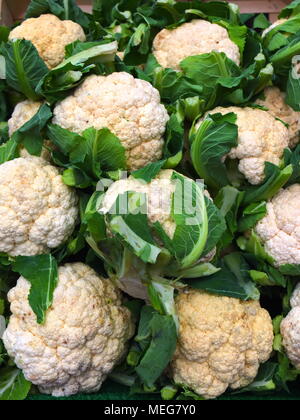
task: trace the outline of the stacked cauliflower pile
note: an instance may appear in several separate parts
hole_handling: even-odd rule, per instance
[[[122,278],[103,278],[86,264],[75,262],[59,266],[57,283],[52,302],[46,313],[44,324],[39,324],[30,303],[31,283],[22,276],[8,294],[11,316],[7,328],[1,313],[0,334],[8,354],[23,372],[26,379],[39,388],[40,392],[58,397],[98,391],[109,374],[125,359],[135,328],[132,314],[124,304],[120,289],[129,295],[149,302],[148,289],[132,266]],[[188,388],[206,399],[216,398],[228,389],[234,390],[245,387],[254,381],[260,368],[272,355],[274,334],[271,317],[258,301],[245,301],[192,289],[177,282],[179,291],[175,299],[179,327],[176,350],[166,372],[174,383]],[[118,137],[126,152],[126,168],[131,172],[163,159],[170,117],[157,89],[147,82],[122,71],[103,76],[96,74],[89,75],[63,99],[54,104],[52,123],[79,135],[93,126],[97,130],[107,128]],[[63,182],[62,171],[50,163],[51,143],[45,140],[41,157],[34,157],[21,147],[20,157],[0,165],[0,251],[12,259],[18,256],[38,256],[64,246],[75,236],[79,215],[79,194]],[[264,181],[266,161],[280,166],[286,147],[294,148],[299,142],[299,113],[292,110],[285,102],[285,94],[275,87],[269,87],[256,103],[269,109],[231,106],[214,108],[196,123],[196,129],[211,114],[236,113],[238,132],[237,146],[222,158],[237,161],[239,171],[251,185],[259,185]],[[161,30],[154,38],[152,52],[160,67],[181,71],[181,61],[189,57],[214,52],[223,53],[239,67],[243,60],[239,46],[232,39],[232,32],[219,24],[200,19],[195,19],[178,26]],[[300,215],[299,210],[300,184],[295,184],[281,191],[267,203],[267,214],[254,228],[255,233],[276,267],[285,264],[300,264]],[[114,182],[102,197],[100,213],[106,218],[120,194],[134,192],[146,195],[149,228],[159,222],[170,242],[174,239],[176,224],[172,213],[173,197],[176,187],[172,181],[173,169],[163,169],[148,184],[132,177]],[[81,25],[69,20],[62,20],[51,14],[44,14],[39,17],[26,20],[10,32],[9,40],[23,39],[31,41],[49,70],[55,69],[65,58],[66,46],[77,41],[85,42],[87,38]],[[300,370],[300,285],[297,285],[291,301],[292,310],[281,324],[283,344],[292,363]],[[10,137],[35,115],[44,103],[26,100],[17,104],[8,123]],[[198,262],[211,263],[217,253],[215,248]],[[263,39],[276,26],[287,21],[283,18],[263,32]],[[123,35],[119,25],[114,32]]]

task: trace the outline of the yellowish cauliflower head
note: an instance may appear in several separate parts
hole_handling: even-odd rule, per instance
[[[48,311],[45,325],[37,324],[35,315],[28,302],[30,283],[21,276],[16,287],[9,292],[8,298],[11,304],[12,315],[7,329],[4,334],[3,339],[6,349],[17,365],[23,372],[27,380],[38,386],[42,393],[51,394],[56,397],[67,396],[74,394],[95,392],[99,390],[103,382],[116,364],[120,362],[126,351],[126,343],[133,334],[134,329],[129,310],[122,306],[121,297],[118,291],[109,280],[101,278],[89,267],[81,263],[74,263],[59,267],[59,282],[54,294],[54,298],[52,306]]]
[[[215,398],[225,392],[227,388],[236,389],[249,385],[256,377],[260,364],[266,362],[271,355],[273,343],[273,330],[271,318],[267,311],[261,308],[259,302],[254,301],[244,302],[237,299],[214,295],[196,290],[190,290],[179,295],[176,304],[180,325],[179,338],[176,352],[171,365],[171,374],[176,383],[186,385],[198,394],[207,399]]]
[[[262,36],[263,38],[266,37],[267,34],[272,30],[278,26],[286,22],[288,22],[286,21],[289,19],[283,18],[281,19],[280,19],[274,22],[273,24],[263,31]]]
[[[217,24],[213,24],[207,21],[198,19],[184,24],[174,29],[164,29],[155,37],[153,45],[153,53],[161,67],[170,68],[176,70],[180,70],[180,62],[186,58],[191,56],[205,54],[214,51],[226,53],[224,54],[238,65],[240,64],[240,54],[238,46],[234,42],[230,40],[228,33],[226,29]]]
[[[238,169],[252,185],[256,185],[261,183],[264,179],[265,162],[269,162],[279,166],[285,148],[289,146],[289,134],[288,130],[283,123],[277,120],[269,113],[265,111],[248,107],[244,108],[234,107],[227,107],[229,108],[218,107],[206,114],[215,114],[220,113],[224,115],[231,112],[237,114],[238,138],[238,147],[232,149],[227,157],[230,159],[239,159],[239,164]],[[196,126],[197,129],[203,120],[202,120]]]
[[[12,136],[14,132],[21,128],[27,122],[32,119],[42,105],[42,102],[37,102],[26,100],[25,101],[18,103],[15,108],[11,117],[8,122],[9,132],[9,136]],[[44,146],[41,153],[42,158],[50,162],[51,156],[49,150]],[[20,147],[20,156],[24,158],[32,157],[31,156],[24,147]],[[53,148],[53,144],[47,139],[44,144],[49,148]]]
[[[287,264],[300,264],[300,184],[294,184],[286,189],[282,189],[271,201],[267,203],[267,215],[255,226],[255,231],[264,245],[266,251],[274,260],[276,266]]]
[[[283,345],[288,357],[294,366],[298,369],[300,369],[300,284],[299,282],[295,289],[290,302],[292,308],[286,318],[282,321],[281,326],[281,333],[283,340]]]
[[[28,256],[46,253],[52,248],[58,247],[66,241],[72,233],[76,223],[78,214],[77,199],[75,192],[64,184],[58,169],[41,158],[33,157],[29,159],[19,158],[0,165],[0,252],[5,252],[12,256],[24,255]]]
[[[289,125],[289,146],[293,148],[299,143],[300,117],[300,112],[294,111],[291,107],[286,104],[285,99],[286,96],[284,92],[281,92],[279,88],[275,87],[267,87],[264,92],[265,99],[257,99],[256,103],[267,108],[271,114],[276,118],[280,119]]]
[[[105,76],[90,75],[80,87],[75,90],[74,94],[66,98],[55,107],[53,123],[61,126],[79,134],[91,126],[97,129],[108,128],[119,137],[127,153],[127,161],[128,169],[133,170],[143,167],[149,163],[159,160],[162,156],[164,142],[163,138],[169,117],[165,108],[160,102],[159,92],[149,83],[143,80],[137,79],[125,72],[121,72]]]
[[[51,69],[55,67],[63,61],[65,56],[65,47],[69,44],[78,40],[85,41],[86,39],[84,32],[80,25],[72,21],[68,20],[63,21],[54,15],[50,14],[44,14],[37,18],[31,18],[26,20],[10,32],[9,39],[25,39],[32,42],[41,57],[49,68]]]

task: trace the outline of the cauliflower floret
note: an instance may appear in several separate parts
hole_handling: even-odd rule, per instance
[[[0,252],[5,252],[12,256],[22,255],[28,256],[46,253],[49,249],[57,247],[64,243],[72,233],[78,217],[77,196],[73,190],[64,184],[58,169],[41,158],[31,157],[30,159],[20,158],[0,164]]]
[[[104,381],[115,365],[121,361],[127,349],[126,343],[134,333],[134,326],[128,309],[121,305],[121,295],[108,279],[101,278],[89,267],[81,263],[74,263],[59,267],[59,279],[51,308],[47,312],[46,321],[44,325],[37,324],[35,315],[29,305],[28,298],[31,284],[21,276],[16,287],[9,292],[8,297],[11,306],[12,316],[3,337],[4,344],[9,354],[14,360],[17,366],[22,369],[26,379],[38,386],[42,393],[51,394],[56,397],[67,396],[82,392],[89,393],[98,391]]]
[[[198,290],[191,290],[179,294],[176,301],[177,313],[179,317],[180,326],[178,343],[174,358],[171,364],[171,375],[176,383],[187,386],[198,394],[207,399],[215,398],[225,392],[227,388],[236,389],[249,385],[256,377],[260,364],[266,362],[271,355],[273,342],[273,330],[271,318],[267,311],[261,308],[259,302],[254,301],[244,302],[237,299],[209,294]]]
[[[226,29],[217,24],[213,24],[204,20],[197,19],[182,25],[174,29],[164,29],[155,37],[153,45],[153,53],[161,67],[170,68],[176,70],[180,70],[180,62],[190,56],[199,55],[215,51],[224,53],[233,61],[238,65],[240,64],[240,54],[238,46],[234,42],[230,40],[228,33]]]
[[[137,79],[125,72],[121,72],[105,76],[90,75],[80,87],[75,90],[74,94],[66,98],[55,107],[53,123],[80,134],[87,128],[92,127],[99,129],[106,127],[119,137],[126,151],[128,169],[133,170],[143,167],[149,163],[159,160],[162,156],[164,142],[163,137],[169,117],[165,108],[160,102],[159,92],[149,83],[143,80]]]
[[[288,357],[294,366],[298,369],[300,369],[300,283],[298,283],[293,293],[290,304],[292,308],[286,318],[282,321],[281,326],[281,333],[283,341],[283,345]]]
[[[10,137],[27,122],[32,119],[42,105],[42,102],[37,102],[26,100],[25,101],[18,103],[15,108],[11,117],[8,122],[9,132]],[[49,150],[44,146],[41,152],[41,157],[46,160],[50,162],[51,156]],[[20,156],[24,158],[28,158],[32,156],[24,147],[20,147]],[[45,140],[44,145],[49,148],[53,148],[53,144],[49,140]]]
[[[276,118],[280,119],[289,125],[289,146],[293,148],[299,143],[300,117],[300,112],[294,111],[291,107],[286,104],[285,99],[286,96],[284,92],[281,92],[279,88],[275,87],[267,87],[264,92],[265,99],[257,99],[256,103],[267,108],[271,114]]]
[[[275,261],[275,266],[279,266],[285,264],[300,264],[300,184],[294,184],[286,189],[282,189],[267,205],[267,215],[255,226],[255,231],[264,245],[266,251]]]
[[[230,159],[239,159],[239,164],[238,169],[246,178],[251,184],[256,185],[264,181],[264,175],[265,163],[269,162],[279,166],[285,148],[289,146],[289,134],[288,130],[283,123],[277,120],[269,113],[265,111],[248,107],[244,108],[234,107],[218,107],[208,112],[205,117],[209,114],[215,114],[220,113],[223,115],[233,112],[237,115],[238,137],[238,147],[232,149],[227,157]],[[195,128],[199,128],[203,120],[202,118],[197,124]]]
[[[289,19],[283,18],[281,19],[280,19],[274,22],[273,24],[263,31],[262,36],[263,38],[266,37],[267,34],[272,30],[278,26],[286,22],[288,22],[286,21]]]
[[[25,39],[32,42],[41,57],[50,69],[54,68],[64,60],[65,54],[65,47],[69,44],[78,40],[81,41],[85,41],[86,37],[83,30],[80,25],[72,21],[68,20],[63,21],[54,15],[50,14],[44,14],[37,18],[31,18],[26,20],[10,32],[9,39]]]

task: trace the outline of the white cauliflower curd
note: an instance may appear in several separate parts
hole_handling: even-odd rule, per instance
[[[69,20],[65,20],[63,21],[54,15],[50,14],[45,14],[35,18],[27,19],[9,33],[9,40],[18,39],[25,39],[32,42],[41,57],[49,68],[51,69],[55,67],[63,61],[65,56],[65,47],[69,44],[78,40],[85,41],[86,37],[82,28],[79,24]]]
[[[0,164],[0,252],[7,253],[12,256],[29,256],[47,253],[51,248],[55,248],[64,243],[72,233],[78,217],[77,196],[73,190],[64,184],[58,169],[41,158],[33,157],[27,159],[20,158]]]
[[[300,184],[295,184],[287,188],[280,190],[277,195],[272,198],[267,204],[267,215],[255,226],[255,231],[263,244],[266,252],[273,258],[276,266],[287,264],[300,264]]]
[[[273,344],[273,329],[271,317],[267,311],[261,308],[259,302],[255,301],[244,302],[237,299],[209,294],[198,290],[192,290],[178,294],[176,305],[180,326],[178,343],[174,358],[171,364],[171,375],[175,383],[187,386],[201,396],[207,399],[216,398],[225,392],[227,388],[236,389],[249,385],[256,377],[260,364],[266,362],[271,356]]]
[[[289,145],[289,132],[283,123],[277,120],[268,112],[258,109],[248,107],[242,108],[233,106],[228,108],[218,107],[207,113],[207,115],[220,113],[224,115],[232,112],[237,115],[238,137],[238,146],[230,151],[227,158],[232,159],[237,159],[239,162],[238,169],[252,185],[256,185],[262,183],[264,179],[265,162],[269,162],[278,165],[280,164],[284,151]],[[203,118],[196,126],[198,129],[203,120]]]
[[[300,117],[300,113],[293,110],[290,106],[286,104],[285,100],[286,94],[276,87],[267,87],[264,92],[264,99],[258,99],[256,102],[257,104],[268,108],[269,113],[275,117],[280,119],[289,125],[289,146],[293,148],[299,143]]]
[[[295,367],[299,370],[300,368],[300,283],[298,283],[293,293],[290,303],[292,308],[286,318],[282,321],[281,326],[281,333],[283,341],[283,345],[289,359]]]
[[[153,47],[153,53],[158,62],[162,67],[169,68],[176,70],[180,70],[180,62],[186,58],[191,56],[205,54],[214,51],[225,53],[230,60],[234,61],[238,66],[240,63],[240,54],[238,46],[234,42],[230,40],[227,30],[218,24],[214,24],[204,20],[197,19],[187,23],[185,23],[174,29],[164,29],[158,33],[154,40]]]
[[[35,315],[28,302],[28,296],[30,289],[30,284],[25,278],[20,277],[16,286],[8,294],[12,315],[3,337],[4,344],[9,354],[14,360],[17,366],[22,369],[26,379],[39,387],[40,392],[58,397],[82,393],[97,392],[108,375],[116,365],[121,361],[127,350],[127,342],[134,333],[134,327],[129,310],[122,305],[120,293],[108,279],[101,278],[89,267],[81,263],[74,263],[59,267],[59,280],[54,295],[53,303],[47,313],[45,325],[37,324]]]
[[[126,151],[128,169],[133,170],[143,167],[149,163],[159,160],[162,156],[164,142],[163,138],[169,117],[165,108],[160,102],[159,92],[149,83],[143,80],[137,79],[125,72],[121,72],[105,76],[90,75],[84,82],[73,94],[62,101],[55,107],[53,123],[76,133],[81,133],[86,129],[92,127],[97,129],[108,128],[119,138]]]

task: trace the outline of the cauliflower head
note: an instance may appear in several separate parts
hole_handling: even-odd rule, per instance
[[[281,333],[283,341],[283,345],[288,357],[294,366],[298,369],[300,369],[300,283],[298,283],[293,293],[290,303],[292,308],[286,318],[282,321],[281,326]]]
[[[52,248],[57,247],[65,242],[72,233],[76,223],[78,215],[77,196],[73,190],[64,184],[58,169],[41,158],[32,157],[27,159],[19,158],[0,165],[0,252],[7,253],[12,256],[31,256],[46,253]]]
[[[240,54],[238,46],[234,42],[230,40],[227,30],[219,25],[204,20],[198,19],[181,25],[174,29],[164,29],[158,33],[154,40],[153,47],[153,53],[159,64],[165,68],[171,68],[175,70],[180,70],[180,62],[190,56],[199,55],[215,51],[225,53],[230,60],[234,61],[238,66],[240,63]]]
[[[236,123],[238,127],[238,146],[230,151],[227,157],[230,159],[239,159],[238,169],[252,185],[257,185],[264,181],[264,175],[265,163],[269,162],[279,166],[285,148],[289,146],[289,134],[288,130],[283,123],[277,120],[269,113],[265,111],[248,107],[242,108],[233,106],[228,108],[218,107],[207,113],[207,115],[220,113],[224,115],[231,112],[235,113],[237,117]],[[203,120],[202,118],[196,126],[198,128]]]
[[[266,107],[273,116],[280,119],[289,125],[289,146],[292,148],[296,146],[299,142],[300,118],[300,113],[293,110],[290,106],[286,104],[285,100],[286,94],[276,87],[269,87],[265,89],[264,93],[265,99],[259,99],[255,102],[259,105]]]
[[[26,123],[33,118],[35,114],[36,114],[43,103],[41,102],[37,102],[26,100],[25,101],[18,103],[14,109],[11,117],[8,122],[9,134],[10,137]],[[48,148],[53,149],[53,145],[48,139],[44,143],[45,147],[42,148],[41,157],[46,160],[50,162],[51,155]],[[24,147],[20,147],[20,157],[27,158],[32,156]]]
[[[40,56],[45,62],[49,69],[55,68],[58,65],[65,59],[65,47],[69,44],[78,40],[81,41],[85,41],[86,37],[82,28],[79,24],[69,20],[65,20],[63,21],[54,15],[50,14],[44,14],[37,18],[31,18],[26,20],[10,32],[9,39],[24,39],[32,42],[32,43],[36,48]]]
[[[66,98],[55,107],[53,123],[74,132],[79,133],[92,126],[97,129],[108,128],[120,139],[126,151],[128,169],[133,170],[143,167],[149,163],[159,160],[162,156],[164,142],[163,138],[169,117],[165,108],[160,102],[159,92],[149,83],[143,80],[137,79],[125,72],[120,72],[105,76],[90,75],[80,87],[75,90],[74,94]]]
[[[115,204],[118,196],[127,192],[134,192],[147,195],[147,216],[150,226],[159,222],[168,236],[173,239],[176,229],[176,225],[171,212],[172,208],[173,196],[176,190],[176,182],[172,181],[173,170],[161,170],[159,174],[149,183],[131,177],[125,180],[120,180],[113,183],[109,188],[105,194],[102,202],[100,211],[102,214],[113,213]],[[122,278],[118,278],[116,282],[123,291],[136,298],[148,301],[149,299],[147,288],[141,281],[141,276],[132,263],[127,272]],[[204,263],[209,262],[215,257],[216,251],[216,247],[205,256],[198,261]],[[206,190],[204,194],[211,199],[209,194]]]
[[[28,302],[30,284],[25,278],[20,277],[16,286],[8,294],[12,315],[3,337],[4,344],[9,354],[14,360],[17,366],[22,369],[26,379],[38,386],[42,393],[51,394],[56,397],[73,395],[81,392],[86,393],[95,392],[99,390],[103,382],[116,364],[120,362],[126,351],[126,343],[134,333],[134,327],[129,310],[122,305],[120,294],[108,279],[101,278],[87,265],[80,263],[74,263],[59,267],[59,280],[54,295],[53,303],[47,314],[45,325],[37,324],[35,315]]]
[[[134,192],[142,194],[146,194],[147,200],[147,216],[150,225],[159,222],[163,227],[169,237],[173,238],[176,229],[176,225],[171,216],[172,200],[173,194],[176,190],[176,186],[172,180],[173,170],[163,170],[149,183],[131,177],[125,180],[120,180],[113,183],[107,191],[102,202],[102,207],[100,210],[101,214],[113,213],[114,209],[114,205],[119,195],[129,192]],[[147,301],[149,301],[148,290],[146,285],[142,282],[140,273],[131,262],[126,273],[115,280],[118,287],[130,296]]]
[[[280,190],[267,204],[267,213],[265,217],[259,221],[255,228],[255,232],[259,237],[264,246],[265,250],[274,260],[274,265],[279,266],[285,264],[300,264],[300,184],[295,184],[287,188]]]
[[[271,355],[273,344],[273,330],[271,317],[267,311],[261,308],[259,302],[255,301],[244,302],[237,299],[209,294],[198,290],[189,290],[178,295],[176,305],[180,324],[178,344],[171,366],[171,374],[175,382],[182,385],[186,385],[198,394],[207,399],[215,398],[225,392],[227,388],[236,389],[249,385],[256,377],[260,364],[266,362]]]

